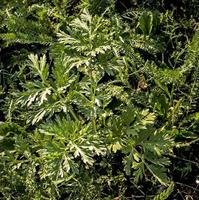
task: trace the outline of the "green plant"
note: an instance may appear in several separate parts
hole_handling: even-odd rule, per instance
[[[187,26],[180,24],[174,17],[176,13],[167,9],[163,3],[158,2],[154,6],[162,9],[156,11],[149,6],[155,1],[134,2],[134,6],[125,13],[119,14],[116,1],[56,1],[4,1],[0,16],[3,20],[0,26],[0,35],[2,47],[2,56],[0,62],[1,81],[0,94],[0,100],[2,104],[0,116],[0,171],[0,199],[110,199],[119,198],[123,199],[142,194],[143,198],[166,199],[170,196],[174,197],[177,186],[175,180],[176,160],[187,148],[198,142],[198,117],[197,106],[198,72],[197,68],[198,62],[198,30],[191,41],[191,36],[186,31],[190,28],[194,31],[193,18],[187,19],[181,16]],[[189,161],[181,171],[183,178],[192,171],[192,164],[197,161]],[[185,37],[181,34],[179,30],[186,32]],[[145,193],[141,188],[148,188]]]

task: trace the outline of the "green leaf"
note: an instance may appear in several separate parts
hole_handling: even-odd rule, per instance
[[[170,196],[174,189],[174,183],[170,183],[168,187],[162,191],[161,192],[161,193],[156,195],[153,199],[154,200],[164,200],[168,199],[169,195]]]
[[[153,27],[153,14],[149,12],[150,13],[145,12],[140,16],[139,21],[139,26],[143,33],[143,34],[148,35],[150,35],[152,31]]]
[[[169,181],[168,182],[168,178],[166,174],[166,170],[162,167],[156,166],[158,165],[150,164],[145,163],[146,168],[150,171],[155,178],[162,184],[164,185],[168,185]]]
[[[110,146],[112,146],[112,150],[115,154],[119,149],[120,151],[122,147],[120,143],[120,142],[117,141],[117,142]]]

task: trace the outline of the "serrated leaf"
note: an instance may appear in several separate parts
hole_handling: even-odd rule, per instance
[[[170,183],[170,185],[159,194],[158,194],[152,199],[155,200],[166,200],[170,195],[173,191],[174,189],[174,183]]]
[[[118,141],[112,145],[112,151],[115,153],[123,147],[121,145]]]

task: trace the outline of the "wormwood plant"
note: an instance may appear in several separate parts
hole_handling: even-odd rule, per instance
[[[45,54],[41,56],[30,54],[28,63],[21,70],[21,76],[25,76],[20,83],[22,90],[12,90],[12,103],[8,102],[9,111],[8,120],[26,124],[28,132],[21,131],[18,135],[12,124],[3,124],[6,128],[1,127],[1,142],[5,145],[5,149],[1,152],[2,168],[10,172],[2,171],[1,184],[5,185],[1,189],[2,197],[19,199],[19,189],[24,199],[28,197],[33,199],[42,198],[55,199],[64,195],[68,199],[97,199],[114,196],[118,193],[105,194],[106,185],[97,172],[93,171],[98,162],[103,168],[111,155],[113,156],[120,152],[124,155],[122,163],[125,175],[134,177],[136,183],[144,179],[149,179],[159,182],[164,185],[168,184],[169,180],[166,174],[169,159],[163,156],[172,148],[172,140],[165,130],[155,128],[154,123],[156,115],[148,109],[141,109],[133,105],[132,94],[138,89],[132,88],[128,80],[131,66],[127,62],[128,57],[124,53],[129,50],[124,43],[128,40],[121,35],[126,31],[118,24],[120,20],[116,16],[111,20],[107,19],[102,16],[91,16],[88,11],[84,10],[79,17],[72,20],[66,29],[57,31],[58,42],[51,47],[50,55],[54,61],[52,66],[49,65]],[[12,145],[12,150],[6,143],[7,139]],[[87,186],[89,193],[84,193]],[[132,46],[130,50],[134,51]]]
[[[198,32],[194,36],[193,41],[182,50],[181,36],[177,32],[180,23],[175,23],[172,12],[161,13],[153,10],[149,11],[141,9],[130,10],[121,16],[115,13],[114,1],[68,1],[46,1],[41,2],[17,1],[17,5],[11,1],[3,2],[5,6],[0,13],[1,20],[0,35],[3,53],[0,69],[1,73],[0,101],[3,105],[0,110],[4,112],[6,118],[5,122],[0,122],[0,198],[6,199],[108,199],[128,197],[129,191],[140,195],[143,182],[148,188],[152,185],[153,191],[147,190],[142,198],[167,199],[174,189],[174,184],[169,170],[171,162],[169,158],[173,156],[172,147],[182,147],[184,139],[188,139],[184,145],[197,142],[198,113],[195,112],[197,105],[198,72],[196,68],[198,60],[197,42]],[[16,48],[19,44],[19,60],[14,56],[16,52],[10,50],[11,60],[7,61],[7,48]],[[193,75],[188,88],[186,82],[191,73]],[[173,49],[168,53],[170,44]]]

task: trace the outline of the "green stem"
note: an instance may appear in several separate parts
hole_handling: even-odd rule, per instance
[[[75,113],[71,108],[70,106],[69,108],[68,108],[70,113],[73,117],[75,120],[75,121],[79,121],[79,120]]]

